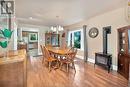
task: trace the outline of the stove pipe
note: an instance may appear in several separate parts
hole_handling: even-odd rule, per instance
[[[111,34],[111,26],[107,26],[109,27],[103,27],[103,53],[106,54],[107,54],[107,50],[108,44],[107,45],[108,41],[108,34]]]

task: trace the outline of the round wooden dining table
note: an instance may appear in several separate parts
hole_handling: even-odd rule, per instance
[[[53,57],[58,59],[60,63],[60,60],[68,54],[69,54],[73,53],[70,51],[69,52],[70,48],[66,48],[54,47],[46,47],[48,50],[51,56],[53,56]],[[57,63],[55,67],[54,68],[54,69],[58,69],[59,68],[59,64]]]
[[[70,48],[66,48],[54,47],[47,47],[48,51],[51,53],[58,55],[65,55],[69,53],[67,52],[72,53],[70,50],[69,52]]]

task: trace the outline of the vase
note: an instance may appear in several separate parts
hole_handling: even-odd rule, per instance
[[[4,57],[2,58],[7,59],[7,48],[3,48],[3,53],[4,51],[3,56]]]
[[[7,56],[7,51],[8,41],[6,40],[4,41],[0,41],[0,45],[2,48],[4,53],[3,54],[4,58],[8,57]]]
[[[3,28],[5,29],[1,29],[0,32],[1,35],[2,33],[2,40],[0,41],[0,45],[3,49],[4,54],[3,52],[4,55],[4,58],[7,58],[8,49],[7,48],[11,38],[13,31],[9,29]]]

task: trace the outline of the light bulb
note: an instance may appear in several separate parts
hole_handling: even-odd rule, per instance
[[[53,25],[51,28],[52,31],[54,31]]]
[[[58,30],[61,31],[61,26],[59,26]]]
[[[56,27],[54,27],[54,31],[56,31]]]
[[[64,30],[62,26],[61,29],[62,32]]]

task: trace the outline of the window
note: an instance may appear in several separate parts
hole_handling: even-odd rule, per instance
[[[81,47],[81,31],[76,31],[78,32],[74,32],[74,47],[80,49]]]
[[[83,50],[83,30],[81,29],[77,29],[79,30],[69,31],[68,34],[68,46],[74,46],[74,47],[79,49],[82,50]]]

